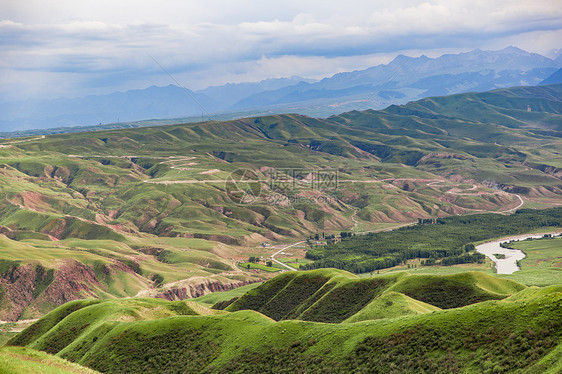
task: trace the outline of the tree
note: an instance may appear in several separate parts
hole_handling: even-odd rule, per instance
[[[268,260],[266,264],[268,267],[273,267],[273,262],[270,260]]]

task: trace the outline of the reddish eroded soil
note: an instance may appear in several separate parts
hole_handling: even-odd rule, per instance
[[[53,211],[48,197],[36,192],[23,192],[15,195],[10,199],[10,202],[23,208],[39,212],[48,212]]]
[[[13,266],[5,273],[0,278],[0,286],[3,290],[2,301],[2,305],[0,319],[6,321],[15,321],[19,318],[23,311],[33,300],[33,292],[35,289],[35,280],[37,277],[36,267],[29,264],[24,266]]]
[[[72,260],[68,260],[55,270],[45,268],[40,265],[31,264],[11,266],[9,270],[0,276],[0,287],[3,291],[0,313],[0,320],[17,321],[27,308],[31,314],[39,314],[42,305],[55,306],[61,305],[69,301],[87,297],[96,297],[96,289],[103,286],[95,275],[92,269],[85,265]]]
[[[207,280],[202,282],[190,284],[183,287],[174,287],[154,295],[152,296],[157,297],[172,301],[177,300],[182,300],[199,297],[213,292],[230,290],[259,281],[259,280],[252,281],[248,280],[244,281],[235,281],[228,283],[222,283],[218,281],[211,280]]]

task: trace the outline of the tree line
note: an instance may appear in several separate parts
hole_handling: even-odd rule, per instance
[[[484,256],[475,252],[474,242],[510,235],[523,234],[542,227],[562,227],[562,208],[558,207],[544,210],[522,209],[510,215],[489,213],[463,216],[456,216],[423,221],[416,225],[402,228],[388,232],[381,232],[362,235],[342,235],[341,241],[321,247],[311,248],[305,256],[314,262],[300,267],[305,270],[332,267],[358,273],[363,273],[404,264],[409,260],[417,258],[424,259],[424,265],[451,265],[465,263],[476,263],[484,261]]]

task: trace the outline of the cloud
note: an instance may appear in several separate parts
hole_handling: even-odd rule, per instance
[[[553,0],[525,1],[476,1],[458,0],[414,1],[396,0],[392,2],[349,0],[345,2],[311,0],[306,2],[293,0],[264,2],[255,0],[194,2],[175,0],[160,2],[148,0],[126,0],[118,2],[106,0],[85,1],[57,0],[48,5],[38,0],[29,0],[24,2],[0,3],[1,14],[8,18],[0,21],[0,75],[4,80],[0,87],[0,96],[17,95],[16,82],[32,86],[40,73],[44,73],[44,81],[57,85],[57,80],[66,75],[76,86],[71,94],[97,92],[107,83],[106,92],[137,83],[139,88],[166,79],[166,75],[150,56],[154,57],[170,72],[198,85],[223,83],[235,78],[252,80],[262,78],[263,74],[313,76],[330,75],[344,68],[364,68],[375,59],[386,59],[405,50],[464,50],[491,46],[502,48],[510,44],[523,46],[537,53],[560,47],[558,40],[562,40],[562,8]],[[541,43],[529,42],[530,35]]]

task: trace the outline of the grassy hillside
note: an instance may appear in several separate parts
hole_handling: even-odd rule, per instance
[[[415,313],[427,313],[442,309],[456,308],[488,300],[499,300],[522,290],[525,286],[510,280],[497,278],[483,273],[475,272],[441,276],[397,274],[370,278],[361,278],[346,272],[333,269],[323,269],[304,272],[290,272],[278,276],[260,286],[249,291],[226,308],[226,311],[255,310],[275,320],[298,319],[308,321],[339,323],[345,321],[351,322],[364,320],[368,316],[372,319],[385,318]]]
[[[385,293],[368,304],[361,310],[344,321],[349,323],[387,318],[393,318],[410,314],[423,314],[441,310],[439,307],[416,300],[401,293],[389,291]]]
[[[467,274],[463,277],[476,287],[513,295],[501,300],[492,300],[449,310],[439,310],[394,292],[388,292],[381,300],[391,314],[387,318],[372,320],[367,312],[377,317],[377,307],[371,303],[357,322],[349,320],[342,324],[321,323],[292,320],[277,322],[255,311],[213,312],[205,308],[197,310],[189,303],[144,300],[75,302],[57,309],[10,341],[10,345],[25,345],[29,348],[38,349],[106,373],[141,372],[199,372],[216,373],[239,372],[314,372],[333,373],[366,372],[434,373],[468,372],[488,373],[517,371],[555,373],[562,367],[560,341],[562,337],[562,290],[559,286],[544,288],[527,288],[490,276]],[[354,276],[336,271],[323,275],[342,280],[359,281]],[[424,314],[398,312],[395,303],[418,311]],[[282,274],[280,283],[288,285],[297,278]],[[321,276],[317,270],[304,276]],[[398,277],[403,280],[411,278],[419,283],[420,278]],[[401,283],[399,279],[393,287],[397,288]]]
[[[0,372],[7,374],[33,374],[37,373],[48,374],[94,374],[98,372],[70,362],[61,358],[38,351],[23,347],[4,347],[0,349]]]
[[[1,252],[0,269],[3,275],[0,279],[0,311],[4,320],[35,318],[70,300],[88,297],[98,297],[103,298],[135,296],[141,292],[173,299],[180,297],[196,297],[214,291],[227,290],[261,278],[256,275],[237,271],[227,262],[212,252],[217,243],[180,238],[160,241],[146,237],[141,241],[118,242],[107,240],[66,239],[57,241],[32,239],[17,241],[0,235]],[[176,283],[186,278],[194,279],[190,282]]]
[[[255,255],[267,258],[275,251],[258,245],[264,241],[281,243],[323,233],[356,232],[387,228],[394,225],[461,214],[513,211],[522,204],[531,208],[544,208],[559,203],[562,192],[562,145],[559,135],[561,85],[500,90],[487,93],[434,98],[382,111],[351,112],[321,120],[294,114],[127,129],[2,140],[0,144],[0,238],[3,261],[0,267],[0,320],[11,320],[36,317],[69,300],[86,297],[161,296],[171,299],[200,296],[211,291],[228,289],[274,276],[257,269],[241,269],[235,264]],[[469,118],[476,105],[478,117]]]
[[[522,285],[510,280],[499,280],[487,274],[474,272],[476,273],[465,273],[443,276],[413,275],[404,279],[398,284],[391,288],[394,291],[400,292],[415,299],[444,309],[455,308],[488,300],[498,299],[502,299],[524,288]]]
[[[232,290],[220,292],[214,292],[194,299],[192,300],[209,307],[213,307],[216,303],[226,302],[239,297],[245,294],[249,291],[261,285],[260,282],[242,286]]]
[[[403,108],[429,114],[460,118],[474,122],[492,122],[515,128],[524,127],[533,127],[537,129],[558,131],[562,130],[559,116],[562,112],[562,106],[560,102],[560,85],[550,85],[537,87],[520,87],[505,89],[501,89],[483,93],[471,93],[441,97],[434,97],[407,104]]]
[[[562,284],[562,237],[538,239],[515,242],[511,245],[512,248],[519,249],[525,253],[526,257],[519,262],[521,270],[513,274],[511,278],[512,279],[527,285],[543,286],[557,284]]]

